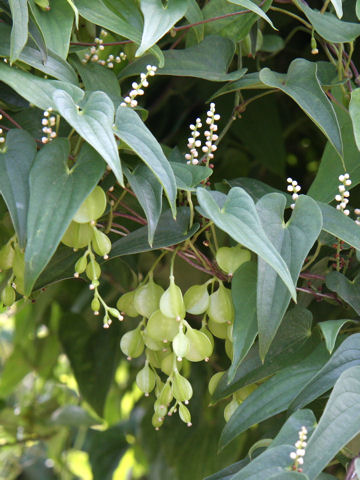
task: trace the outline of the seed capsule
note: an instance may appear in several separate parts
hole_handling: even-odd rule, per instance
[[[144,344],[142,336],[138,327],[136,329],[129,331],[122,336],[120,343],[120,347],[123,353],[127,355],[128,359],[135,358],[139,357],[143,352],[144,348]]]
[[[216,372],[211,378],[208,385],[208,389],[210,394],[212,396],[216,389],[218,384],[225,372]]]
[[[154,410],[156,415],[161,418],[165,417],[166,413],[167,415],[168,410],[167,406],[160,404],[159,404],[157,400],[154,405]]]
[[[146,355],[150,365],[155,368],[159,368],[161,367],[161,363],[162,359],[169,353],[161,351],[160,349],[156,351],[152,349],[147,345],[146,341],[146,337],[147,336],[143,335],[146,347]]]
[[[0,271],[5,270],[7,270],[11,268],[14,260],[15,252],[12,246],[10,241],[4,245],[0,250]]]
[[[126,314],[127,316],[132,317],[137,317],[139,314],[137,310],[135,309],[134,304],[134,299],[135,291],[129,291],[131,292],[127,292],[121,296],[118,300],[116,305],[119,311],[120,311]]]
[[[107,235],[96,228],[93,229],[92,243],[93,251],[100,256],[105,257],[108,255],[111,250],[111,246],[112,246],[111,242]]]
[[[6,306],[10,306],[15,302],[16,296],[15,290],[13,289],[11,285],[6,285],[4,289],[2,290],[0,298],[2,303]]]
[[[155,385],[155,380],[156,378],[154,373],[147,363],[146,363],[144,367],[137,373],[136,377],[136,381],[137,385],[142,392],[144,392],[145,396],[148,396],[150,392],[154,389]]]
[[[86,270],[87,266],[87,258],[86,256],[82,256],[76,263],[74,269],[77,274],[81,274],[82,273]]]
[[[164,421],[164,418],[162,417],[160,417],[155,413],[152,418],[152,424],[156,430],[160,430],[159,429],[162,425]]]
[[[143,332],[143,339],[146,346],[151,351],[158,352],[156,351],[161,351],[164,349],[164,345],[162,342],[154,340],[153,338],[149,336],[147,332],[147,328],[145,328]]]
[[[101,269],[99,264],[95,261],[88,263],[86,269],[86,274],[89,279],[93,281],[99,279],[101,275]]]
[[[168,406],[171,402],[173,398],[173,393],[172,388],[169,382],[167,382],[163,387],[158,397],[157,401],[160,404]]]
[[[178,372],[174,371],[172,382],[172,389],[174,398],[180,402],[185,402],[189,401],[192,396],[193,392],[192,387],[190,382]]]
[[[168,288],[162,295],[160,299],[160,309],[163,314],[168,317],[175,318],[179,321],[185,317],[185,307],[181,290],[178,286],[175,285],[174,277],[172,274],[170,277],[170,284]]]
[[[189,410],[184,404],[180,403],[179,406],[179,415],[182,421],[187,424],[188,427],[192,426],[191,419],[191,415]]]
[[[82,204],[74,216],[73,221],[79,223],[86,223],[97,220],[104,213],[106,206],[106,196],[104,191],[101,187],[97,186],[94,189]]]
[[[92,236],[92,229],[89,223],[81,224],[75,222],[71,222],[68,228],[62,238],[62,243],[71,248],[76,248],[74,249],[82,248],[88,245],[91,240]]]
[[[94,297],[91,303],[91,309],[95,312],[99,312],[99,311],[101,307],[101,305],[99,299],[95,297],[95,299]]]
[[[239,406],[235,399],[233,398],[230,403],[228,403],[224,410],[224,417],[226,422],[228,422],[235,411],[238,407]]]
[[[173,340],[179,330],[179,325],[174,318],[166,317],[160,310],[156,310],[150,317],[148,321],[146,330],[148,335],[154,339],[162,342],[166,343]]]
[[[210,319],[215,322],[220,323],[233,323],[234,317],[234,309],[231,296],[231,291],[225,287],[220,282],[218,290],[210,295],[209,307],[207,311]]]
[[[209,294],[206,285],[194,285],[189,288],[186,292],[184,296],[184,300],[186,311],[192,314],[198,315],[204,313],[207,309],[209,305]]]
[[[209,319],[207,325],[211,333],[216,337],[222,339],[226,339],[227,337],[228,329],[228,325],[225,323],[219,323],[212,321],[214,320]]]
[[[212,334],[205,325],[202,325],[201,329],[199,330],[207,336],[212,346],[213,349],[214,347],[214,338]]]
[[[187,353],[185,357],[188,361],[196,362],[204,360],[208,360],[212,353],[213,347],[208,337],[202,332],[187,326],[186,336],[189,341],[189,348]]]
[[[178,334],[174,337],[172,344],[172,347],[174,352],[179,360],[186,356],[189,350],[190,346],[190,342],[189,340],[181,329]]]
[[[171,352],[172,353],[168,354],[162,359],[160,368],[162,372],[166,374],[168,376],[170,376],[173,370],[174,366],[174,354]],[[181,368],[181,361],[176,360],[176,367],[179,371]]]
[[[251,258],[251,254],[249,250],[245,249],[240,245],[233,247],[220,247],[216,253],[216,261],[221,269],[228,274],[231,275],[240,267],[240,265],[250,260]]]
[[[230,360],[232,360],[233,356],[233,345],[231,341],[227,339],[225,341],[225,351]]]
[[[149,318],[153,312],[159,309],[159,304],[160,298],[164,291],[161,286],[157,285],[152,279],[148,283],[140,287],[135,291],[134,298],[134,308],[143,316]]]

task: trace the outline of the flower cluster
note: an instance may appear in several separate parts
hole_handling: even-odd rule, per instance
[[[132,89],[129,93],[124,99],[124,101],[119,105],[124,106],[136,107],[139,104],[135,98],[144,94],[143,88],[149,87],[148,77],[154,76],[157,70],[156,66],[147,65],[146,69],[146,73],[140,73],[140,83],[134,82],[132,84]]]
[[[187,160],[187,164],[191,164],[196,165],[199,163],[198,156],[198,152],[197,148],[201,147],[201,141],[202,140],[198,139],[201,133],[197,130],[202,127],[202,124],[200,118],[196,118],[195,125],[193,124],[190,125],[191,135],[188,139],[187,147],[189,148],[190,152],[185,155],[185,159]]]
[[[190,124],[191,135],[188,139],[187,147],[189,148],[190,152],[185,154],[185,159],[187,160],[187,164],[197,165],[199,162],[198,158],[199,154],[197,149],[200,148],[205,155],[203,156],[202,160],[207,166],[214,157],[214,153],[217,149],[216,141],[218,140],[218,136],[215,132],[219,129],[215,122],[220,119],[220,115],[215,113],[215,104],[211,102],[209,111],[207,113],[206,123],[208,126],[208,130],[204,131],[205,140],[205,144],[201,147],[201,140],[197,137],[201,136],[199,130],[202,126],[200,118],[197,118],[195,124]]]
[[[54,139],[57,135],[55,131],[54,132],[52,127],[54,127],[56,123],[56,117],[52,115],[50,115],[52,111],[51,107],[48,108],[48,109],[44,111],[43,115],[42,124],[43,125],[42,130],[45,135],[41,138],[41,143],[45,144]]]
[[[289,177],[287,180],[288,184],[287,189],[288,192],[292,193],[292,198],[294,202],[296,202],[297,199],[299,195],[298,194],[300,191],[302,186],[298,185],[297,181]],[[291,208],[294,209],[295,205],[295,203],[292,204],[291,203]]]
[[[299,465],[303,465],[304,461],[305,449],[307,445],[307,430],[305,426],[302,426],[299,432],[299,440],[295,443],[296,451],[290,453],[290,457],[293,461],[294,459],[293,470],[295,470],[301,472],[302,470],[299,466]]]
[[[94,41],[96,45],[91,47],[90,52],[86,54],[82,60],[83,65],[90,61],[95,62],[103,66],[106,66],[111,69],[114,68],[114,63],[119,63],[127,58],[125,52],[120,52],[119,55],[115,56],[112,54],[108,55],[106,60],[100,58],[101,51],[104,51],[105,47],[103,39],[97,37]],[[103,30],[101,32],[101,36],[106,36],[107,32]]]
[[[350,192],[348,191],[346,187],[350,186],[352,182],[351,183],[350,177],[348,173],[344,173],[346,174],[341,175],[338,177],[340,182],[340,184],[338,188],[339,192],[335,197],[335,199],[338,203],[337,207],[336,205],[337,210],[341,211],[346,215],[348,216],[350,212],[348,208],[347,209],[347,205],[349,201]]]
[[[0,144],[4,143],[5,142],[5,138],[3,134],[3,130],[4,129],[0,128]],[[0,121],[3,118],[1,114],[0,115]]]

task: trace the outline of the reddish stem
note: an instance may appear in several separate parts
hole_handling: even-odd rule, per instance
[[[4,110],[0,109],[0,114],[4,116],[6,118],[15,126],[19,129],[23,129],[22,128],[9,114],[7,114]]]
[[[146,221],[141,221],[140,219],[129,214],[122,213],[116,212],[115,212],[112,214],[117,217],[126,218],[131,220],[137,223],[142,225],[146,225]]]

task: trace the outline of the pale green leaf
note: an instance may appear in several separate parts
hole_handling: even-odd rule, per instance
[[[3,196],[9,210],[17,237],[21,248],[25,248],[27,218],[29,195],[29,187],[28,182],[29,174],[36,152],[36,144],[34,139],[26,131],[13,129],[8,132],[6,139],[5,147],[0,150],[0,192]]]
[[[319,128],[329,140],[342,158],[343,153],[343,149],[340,130],[336,115],[331,103],[323,91],[317,76],[317,65],[304,59],[296,59],[291,62],[287,74],[281,74],[273,72],[268,68],[261,69],[259,76],[262,82],[270,87],[278,88],[291,97]]]
[[[360,20],[360,0],[356,0],[356,15],[359,20]]]
[[[326,346],[330,354],[331,354],[334,348],[337,337],[341,329],[347,322],[357,323],[353,320],[349,319],[342,319],[340,320],[329,320],[321,322],[318,325],[323,335],[325,340]]]
[[[168,0],[165,8],[161,0],[141,0],[140,5],[144,18],[144,25],[141,42],[139,47],[134,56],[141,56],[168,32],[186,13],[188,6],[187,0]]]
[[[84,98],[79,104],[65,91],[58,90],[53,95],[53,99],[57,110],[74,129],[98,152],[111,168],[119,183],[123,185],[123,178],[121,165],[118,150],[113,131],[114,111],[114,106],[111,100],[105,93],[100,91],[92,92]]]
[[[342,0],[331,0],[331,2],[338,17],[340,19],[342,18],[343,14]]]
[[[203,214],[214,222],[218,227],[229,235],[235,240],[256,253],[274,269],[278,273],[290,292],[292,297],[296,300],[296,290],[288,268],[285,262],[277,250],[272,244],[266,234],[262,226],[253,201],[249,195],[244,190],[239,187],[233,187],[227,196],[218,192],[214,197],[214,192],[210,192],[202,188],[197,188],[197,196]]]
[[[18,58],[26,43],[28,38],[28,11],[27,0],[9,0],[9,4],[12,16],[12,25],[10,41],[10,64],[14,63]]]
[[[262,18],[268,23],[272,26],[271,27],[277,30],[270,19],[261,8],[256,5],[255,3],[250,0],[228,0],[229,2],[240,6],[244,8],[253,12]]]
[[[358,407],[360,400],[360,366],[354,366],[343,372],[336,383],[317,427],[308,442],[304,459],[303,471],[312,480],[319,474],[339,451],[353,438],[360,432],[360,412]]]
[[[176,213],[176,205],[175,205],[177,190],[175,177],[170,165],[162,150],[160,145],[150,131],[145,125],[136,112],[129,107],[121,106],[117,109],[114,130],[115,134],[133,150],[150,169],[161,184],[167,197],[174,216]]]
[[[104,163],[96,152],[89,145],[84,144],[74,166],[70,169],[67,165],[70,147],[67,139],[60,138],[54,140],[43,147],[37,155],[30,172],[30,196],[27,223],[27,243],[25,253],[25,294],[29,295],[36,280],[51,258],[68,226],[79,207],[96,185],[104,171]],[[57,222],[53,221],[56,216]]]
[[[297,199],[291,218],[285,224],[284,213],[286,205],[286,198],[283,194],[273,193],[264,196],[256,204],[257,211],[265,231],[270,240],[287,264],[294,283],[296,285],[303,264],[309,252],[321,231],[322,225],[322,217],[320,209],[312,198],[302,195]],[[260,357],[264,358],[288,307],[291,297],[289,291],[274,270],[260,258],[258,264],[257,301],[257,315],[259,335],[259,345]]]

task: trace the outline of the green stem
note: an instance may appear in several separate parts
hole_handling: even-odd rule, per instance
[[[329,5],[331,0],[325,0],[324,4],[320,11],[322,14],[325,13],[325,12],[327,9]]]
[[[161,260],[168,252],[169,251],[163,251],[157,258],[148,272],[145,278],[143,283],[145,283],[147,279],[151,276],[152,278],[153,273],[156,268],[158,264]]]
[[[297,20],[307,27],[307,28],[311,30],[312,29],[312,25],[304,20],[304,19],[293,13],[284,9],[277,7],[272,7],[274,6],[270,7],[270,10],[279,12],[289,16]]]
[[[190,211],[190,216],[189,227],[190,229],[193,225],[194,217],[194,208],[191,196],[191,192],[190,191],[186,191],[187,200],[189,205]]]
[[[305,264],[301,270],[301,272],[302,272],[307,269],[310,265],[312,265],[314,261],[315,261],[319,254],[322,246],[322,245],[318,240],[316,249],[314,253],[307,263]]]

